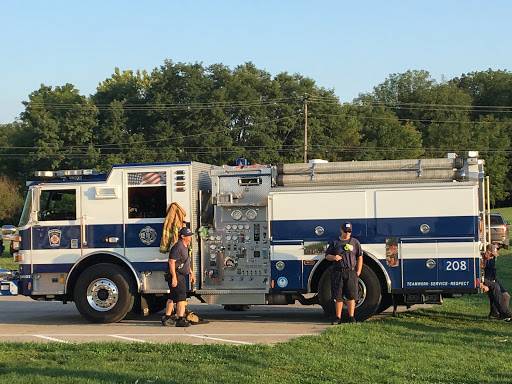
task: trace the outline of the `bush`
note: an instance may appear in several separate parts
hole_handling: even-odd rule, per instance
[[[19,187],[17,183],[4,176],[0,176],[0,224],[17,224],[24,204],[23,198],[19,194]]]

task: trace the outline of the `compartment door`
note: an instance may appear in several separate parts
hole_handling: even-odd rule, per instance
[[[439,264],[438,255],[438,244],[436,240],[432,239],[427,241],[420,239],[401,239],[400,244],[400,256],[402,268],[402,289],[414,289],[416,288],[420,290],[429,289],[433,287],[437,288]]]

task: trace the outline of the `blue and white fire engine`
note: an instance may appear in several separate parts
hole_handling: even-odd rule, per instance
[[[163,277],[168,255],[158,252],[168,205],[176,203],[186,212],[185,225],[194,230],[192,262],[196,283],[188,286],[190,295],[210,304],[233,306],[300,303],[321,305],[328,315],[333,311],[330,289],[331,263],[323,258],[327,244],[339,234],[340,223],[348,219],[353,225],[353,236],[361,242],[364,252],[364,265],[359,280],[359,297],[356,303],[356,318],[363,320],[392,306],[442,302],[442,299],[480,292],[480,252],[483,247],[488,183],[483,175],[483,161],[474,156],[430,159],[264,165],[215,166],[194,162],[115,165],[107,174],[83,171],[48,172],[51,179],[31,183],[19,225],[20,247],[14,258],[19,261],[19,273],[11,273],[2,283],[2,294],[22,294],[38,300],[74,301],[80,313],[89,321],[101,323],[121,321],[130,311],[146,313],[163,310],[169,289]]]

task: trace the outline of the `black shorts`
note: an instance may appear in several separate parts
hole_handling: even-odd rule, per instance
[[[356,270],[347,270],[333,269],[331,276],[331,291],[332,299],[338,301],[343,301],[344,297],[348,300],[354,300],[358,298],[358,276]]]
[[[177,278],[178,282],[176,287],[172,287],[172,276],[171,278],[168,282],[168,284],[170,291],[168,298],[174,302],[185,301],[187,297],[186,288],[186,281],[185,276],[179,273],[176,273]]]

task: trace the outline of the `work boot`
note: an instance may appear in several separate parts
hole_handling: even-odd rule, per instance
[[[175,321],[171,316],[163,315],[161,321],[163,326],[170,326],[175,325]]]
[[[179,317],[175,324],[176,327],[189,327],[191,324],[183,317]]]
[[[357,322],[355,318],[356,317],[350,317],[348,322],[352,324],[355,324]]]
[[[511,298],[509,293],[508,292],[504,292],[503,295],[504,303],[506,308],[508,309],[509,307],[510,302],[510,298]]]
[[[332,319],[331,325],[338,325],[342,323],[342,322],[341,318],[336,317],[336,319],[335,317],[333,321]]]
[[[491,311],[488,316],[489,320],[494,319],[500,319],[500,314],[498,312],[492,311]]]

